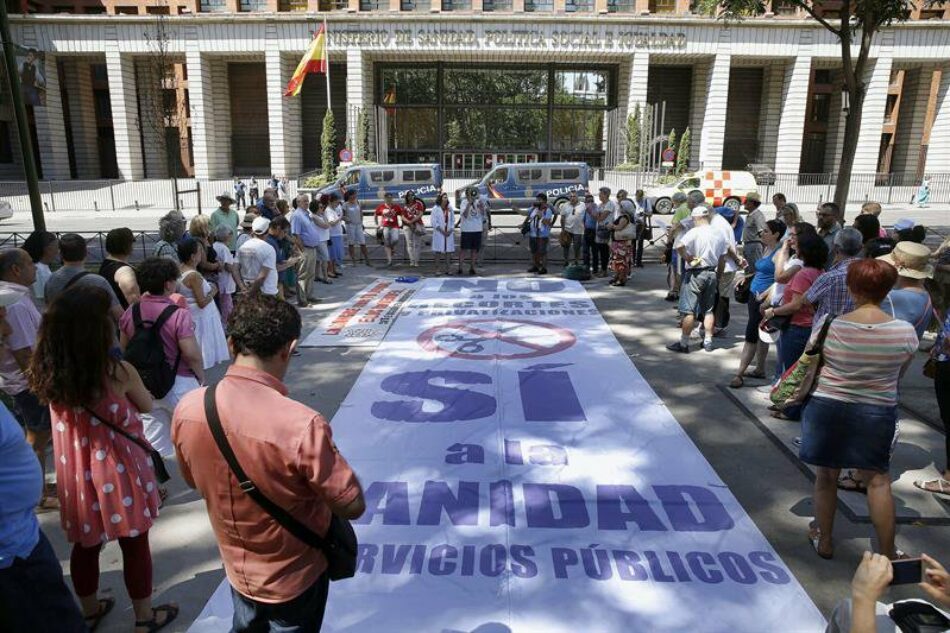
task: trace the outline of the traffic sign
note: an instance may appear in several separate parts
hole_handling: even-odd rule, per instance
[[[339,151],[339,157],[342,162],[351,162],[353,159],[353,155],[351,150],[345,148]]]

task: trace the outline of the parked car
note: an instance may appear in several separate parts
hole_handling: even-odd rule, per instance
[[[0,201],[0,220],[4,220],[9,219],[13,217],[14,213],[13,209],[9,202],[5,201]]]
[[[442,167],[437,164],[396,164],[394,165],[362,165],[349,167],[336,182],[316,189],[300,189],[300,193],[309,193],[315,196],[334,193],[343,198],[346,191],[355,188],[361,205],[364,209],[372,209],[383,202],[385,194],[390,193],[400,199],[411,189],[427,206],[434,204],[437,194],[443,183]]]
[[[678,191],[686,193],[697,190],[703,193],[707,202],[715,206],[725,206],[738,211],[745,201],[745,196],[748,192],[757,190],[757,183],[752,173],[743,171],[704,171],[687,174],[674,184],[645,189],[645,194],[655,200],[654,212],[660,214],[669,214],[673,212],[671,197]]]
[[[551,206],[556,208],[567,199],[571,191],[585,192],[588,188],[590,168],[586,163],[580,162],[499,164],[479,180],[468,184],[456,190],[455,197],[457,207],[459,206],[467,188],[474,187],[478,190],[479,195],[488,199],[492,210],[514,210],[525,214],[535,200],[535,196],[540,193],[547,194]]]
[[[763,186],[771,186],[775,184],[776,180],[776,175],[774,171],[770,166],[763,164],[751,163],[747,165],[747,170],[752,173],[757,183]]]

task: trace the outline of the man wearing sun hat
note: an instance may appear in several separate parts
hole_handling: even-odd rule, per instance
[[[892,312],[895,317],[911,324],[915,329],[920,339],[929,326],[934,312],[930,296],[924,285],[926,279],[932,278],[934,270],[930,263],[931,251],[927,246],[909,241],[897,242],[891,253],[877,258],[894,266],[898,272],[898,279],[882,306],[885,312]]]
[[[271,221],[263,217],[258,217],[252,221],[252,231],[253,237],[245,242],[240,248],[237,256],[241,276],[248,288],[248,294],[252,295],[258,292],[267,295],[278,296],[278,281],[276,255],[275,249],[265,240]]]
[[[766,228],[766,218],[761,209],[761,197],[757,192],[753,191],[746,193],[744,207],[747,213],[742,234],[742,245],[744,257],[751,265],[763,256],[763,244],[760,236]]]
[[[231,236],[228,246],[229,250],[234,251],[236,238],[238,234],[239,217],[236,211],[230,210],[235,201],[228,192],[224,192],[216,197],[220,206],[211,214],[210,221],[210,229],[211,235],[214,235],[218,226],[224,225],[231,229]]]

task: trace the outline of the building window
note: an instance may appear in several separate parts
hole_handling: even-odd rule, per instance
[[[174,112],[177,108],[177,91],[173,88],[162,88],[163,111],[168,112]]]
[[[105,14],[107,9],[103,6],[88,6],[84,8],[84,14]]]
[[[307,0],[280,0],[278,5],[279,11],[286,12],[305,12],[308,8]]]
[[[505,12],[512,11],[512,0],[483,0],[483,12]]]
[[[360,0],[359,5],[359,10],[362,12],[369,12],[388,11],[389,7],[389,0]]]
[[[830,101],[831,95],[824,93],[813,94],[811,116],[810,120],[814,123],[827,123],[830,118]]]
[[[799,8],[794,4],[785,0],[773,0],[772,5],[772,10],[773,14],[777,15],[796,16]]]
[[[594,8],[594,0],[565,0],[565,11],[568,13],[574,13],[593,12]]]
[[[471,0],[442,0],[442,11],[471,11]]]
[[[629,13],[634,11],[635,7],[635,0],[608,0],[607,5],[607,9],[608,13]]]
[[[828,85],[832,83],[832,77],[831,70],[827,69],[819,69],[815,70],[814,77],[814,83]]]
[[[460,104],[476,103],[504,105],[538,105],[547,101],[547,88],[548,74],[544,69],[530,70],[510,70],[503,72],[497,72],[491,69],[446,68],[443,77],[443,95],[445,103]]]
[[[323,12],[338,11],[347,11],[349,6],[348,0],[319,0],[319,11]]]
[[[239,11],[244,12],[259,12],[266,11],[268,4],[266,0],[239,0]]]
[[[885,123],[892,123],[895,113],[898,95],[893,94],[889,94],[887,97],[885,109]]]
[[[168,6],[146,6],[146,13],[150,15],[169,15],[170,11]]]
[[[555,76],[555,105],[596,105],[603,106],[607,104],[608,98],[608,72],[588,70],[586,71],[556,71]]]
[[[676,5],[675,0],[649,0],[649,11],[652,13],[674,13],[676,9]]]
[[[524,0],[524,12],[551,12],[553,9],[553,0]]]
[[[122,15],[138,15],[139,13],[138,7],[134,6],[115,6],[115,14]]]
[[[13,158],[11,132],[9,121],[4,120],[0,122],[0,163],[8,164],[13,162]]]
[[[99,122],[111,121],[111,103],[108,89],[95,89],[93,92],[93,96],[96,118]]]
[[[431,0],[401,0],[400,9],[404,12],[429,12],[431,9]]]
[[[206,13],[222,13],[227,12],[226,0],[200,0],[199,7],[199,12]]]

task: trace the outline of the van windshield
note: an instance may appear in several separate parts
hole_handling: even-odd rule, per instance
[[[508,168],[497,168],[490,172],[482,179],[481,184],[488,184],[488,185],[507,182],[508,176]]]
[[[695,189],[699,188],[700,184],[700,178],[686,178],[676,183],[675,188],[683,190],[686,189]]]

